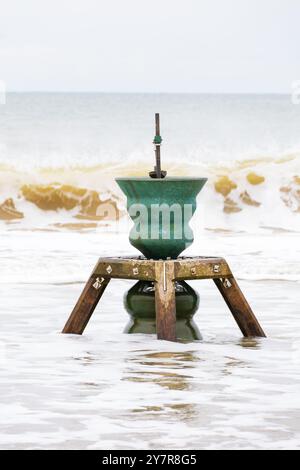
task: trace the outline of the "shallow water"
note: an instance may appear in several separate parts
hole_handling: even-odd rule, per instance
[[[292,104],[288,96],[206,95],[8,94],[6,105],[0,107],[0,219],[0,298],[0,448],[7,449],[179,449],[279,449],[300,448],[300,322],[299,311],[300,289],[300,150],[299,129],[300,107]],[[195,317],[204,339],[201,343],[179,344],[158,341],[152,336],[122,334],[128,318],[122,303],[123,293],[133,284],[128,281],[111,281],[83,336],[61,335],[61,330],[98,256],[134,254],[128,242],[129,223],[126,218],[103,220],[102,201],[117,201],[122,216],[126,205],[113,179],[117,176],[147,175],[153,164],[153,116],[158,110],[161,114],[163,167],[170,176],[207,176],[209,181],[199,196],[197,211],[191,222],[196,239],[186,255],[225,256],[268,336],[260,340],[244,340],[213,282],[203,281],[190,283],[201,295],[200,311]]]
[[[275,256],[278,245],[288,242],[291,252],[294,235],[281,234],[282,239],[274,245],[274,234],[259,237],[235,233],[223,235],[221,244],[220,233],[201,234],[205,253],[212,254],[212,247],[222,252],[241,279],[240,284],[267,334],[267,339],[243,339],[227,308],[212,282],[198,281],[191,284],[200,292],[201,304],[196,320],[204,337],[203,342],[184,344],[167,343],[146,335],[126,335],[122,333],[128,318],[122,304],[123,293],[133,283],[114,280],[109,285],[83,337],[59,334],[99,253],[106,254],[116,250],[115,238],[91,232],[86,233],[46,232],[32,233],[26,237],[26,232],[11,231],[9,235],[1,237],[2,268],[0,294],[2,307],[1,324],[0,401],[1,405],[0,446],[4,449],[157,449],[195,448],[202,449],[284,449],[300,447],[300,373],[299,280],[286,279],[284,270],[277,270],[275,279],[267,280],[272,258],[274,267],[281,265],[285,254],[283,249]],[[289,256],[289,272],[297,272],[298,253],[295,240],[294,257]],[[125,241],[117,247],[119,252],[130,251]],[[261,238],[263,246],[262,254],[256,245]],[[254,265],[259,267],[256,281]],[[24,244],[18,250],[20,236]]]

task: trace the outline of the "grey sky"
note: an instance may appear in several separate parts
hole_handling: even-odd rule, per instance
[[[8,90],[38,90],[151,92],[290,92],[292,80],[300,79],[300,0],[33,0],[0,0],[0,79],[6,81]]]

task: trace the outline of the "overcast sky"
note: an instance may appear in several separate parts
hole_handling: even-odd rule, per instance
[[[290,92],[292,80],[300,80],[300,0],[0,0],[0,79],[6,82],[8,90],[26,91],[30,90],[131,92]]]

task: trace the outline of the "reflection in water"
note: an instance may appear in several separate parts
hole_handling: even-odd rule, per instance
[[[96,360],[96,359],[92,353],[88,352],[86,352],[84,356],[80,357],[76,357],[72,358],[76,361],[80,361],[84,366],[91,364],[93,364]]]
[[[222,370],[222,374],[224,375],[228,375],[228,376],[233,374],[234,369],[238,368],[236,367],[243,369],[248,367],[247,363],[245,361],[239,360],[235,358],[231,357],[226,357],[225,355],[224,360],[226,361],[224,366]]]
[[[130,320],[125,329],[124,333],[129,333],[156,334],[155,291],[154,283],[149,281],[139,281],[127,291],[124,296],[124,306],[130,317]],[[191,286],[184,281],[175,281],[176,307],[176,336],[179,341],[188,342],[202,340],[201,334],[193,318],[199,306],[199,295]]]
[[[189,390],[189,380],[191,376],[175,372],[174,370],[192,368],[196,366],[190,363],[200,362],[200,359],[192,352],[145,352],[138,356],[131,356],[127,358],[126,362],[135,367],[129,367],[128,371],[130,375],[123,379],[133,382],[148,382],[160,385],[161,386],[170,390]],[[163,370],[167,368],[168,370]]]
[[[238,343],[238,344],[244,348],[259,349],[261,349],[261,345],[262,339],[258,339],[253,337],[254,338],[241,338]]]
[[[149,366],[170,367],[173,369],[183,369],[195,367],[195,366],[190,364],[190,362],[198,362],[200,361],[199,357],[195,356],[192,352],[156,352],[148,352],[138,357],[130,357],[128,362],[139,364],[145,366]]]
[[[141,355],[128,357],[126,361],[131,366],[125,371],[129,374],[122,379],[129,382],[148,383],[155,384],[165,389],[172,391],[187,391],[191,390],[193,376],[176,372],[179,370],[191,369],[199,365],[200,359],[193,351],[185,352],[154,352],[144,351]],[[185,420],[196,416],[196,404],[192,403],[165,403],[161,405],[145,405],[139,408],[135,408],[129,411],[138,414],[142,414],[147,413],[147,418],[155,418],[157,415],[170,417],[170,412],[176,414],[177,419]],[[134,351],[138,353],[142,351]]]
[[[138,408],[131,409],[130,411],[139,414],[147,413],[147,418],[154,417],[158,415],[170,418],[175,412],[178,419],[196,419],[200,418],[200,413],[205,414],[206,410],[200,408],[202,400],[201,390],[205,394],[208,389],[215,389],[215,393],[222,393],[223,386],[216,383],[212,383],[208,378],[195,382],[195,374],[191,371],[196,368],[200,370],[199,376],[202,377],[201,367],[207,366],[208,361],[199,357],[199,352],[192,351],[184,352],[165,352],[133,351],[134,356],[128,356],[125,363],[130,365],[125,372],[125,377],[121,380],[137,383],[146,383],[158,385],[164,389],[172,391],[185,392],[192,392],[199,391],[199,401],[187,403],[187,395],[182,395],[184,402],[156,404],[150,405],[147,404]],[[225,362],[219,370],[220,377],[233,374],[236,369],[250,367],[246,361],[229,356],[224,358]],[[255,347],[256,341],[252,339],[245,343],[241,342],[243,347]],[[190,370],[190,374],[183,373],[188,370]]]
[[[178,419],[182,421],[190,419],[195,418],[196,414],[196,405],[191,403],[181,403],[179,404],[166,404],[162,406],[144,406],[140,408],[130,410],[131,412],[144,414],[147,413],[147,418],[151,418],[155,419],[159,413],[160,417],[164,414],[169,415],[170,411],[176,415],[176,419]]]
[[[145,354],[145,357],[156,358],[163,358],[165,357],[182,361],[189,362],[197,362],[199,361],[199,357],[195,355],[193,351],[188,351],[186,352],[157,352],[153,353]]]
[[[166,393],[159,393],[158,402],[155,393],[144,393],[144,401],[138,406],[128,407],[124,414],[124,419],[136,417],[136,419],[164,419],[168,422],[175,420],[201,423],[211,408],[206,399],[208,393],[212,393],[218,402],[221,396],[224,401],[223,393],[227,386],[216,380],[211,380],[212,375],[220,377],[229,376],[242,369],[250,367],[249,362],[233,356],[223,356],[223,361],[218,366],[214,356],[210,357],[200,357],[200,351],[178,351],[174,352],[166,351],[132,350],[124,357],[125,370],[120,381],[143,385],[143,391],[147,390],[147,384],[161,387]],[[101,362],[101,358],[86,351],[82,357],[75,357],[74,359],[81,362],[83,366],[93,365],[97,367]],[[99,389],[104,390],[108,385],[101,386],[95,381],[81,381],[80,386],[91,394],[92,390],[99,394]],[[245,348],[259,348],[258,340],[252,339],[240,340],[239,345]],[[207,376],[207,369],[210,365],[215,369]],[[214,402],[214,409],[219,406]],[[194,379],[198,376],[198,380]]]
[[[189,388],[187,379],[192,378],[191,376],[187,376],[168,372],[152,372],[146,371],[144,372],[140,371],[136,371],[137,376],[130,376],[125,379],[132,382],[150,382],[161,386],[170,390],[188,390]]]

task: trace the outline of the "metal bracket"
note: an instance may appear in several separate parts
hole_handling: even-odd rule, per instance
[[[94,282],[93,287],[97,290],[99,290],[102,285],[102,284],[105,279],[102,276],[99,280],[99,277],[97,277],[95,283]]]
[[[232,285],[232,284],[228,278],[223,278],[225,279],[221,279],[221,281],[223,285],[226,289],[230,288]]]
[[[112,270],[112,268],[109,264],[106,269],[106,272],[109,274],[111,274]]]
[[[219,264],[215,264],[213,267],[213,272],[215,273],[219,273],[220,271],[220,265]]]

